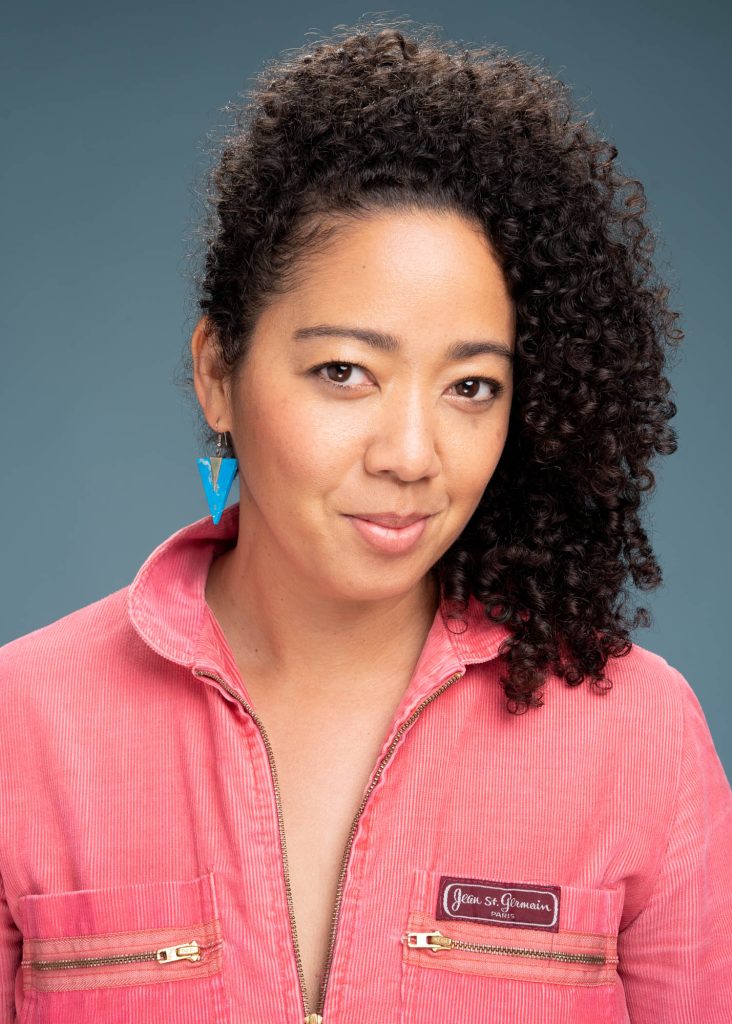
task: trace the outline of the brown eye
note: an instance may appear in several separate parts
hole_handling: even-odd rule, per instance
[[[457,383],[455,387],[459,396],[473,400],[473,404],[480,405],[494,401],[503,391],[504,387],[502,383],[496,380],[487,378],[469,378]],[[481,394],[479,389],[483,385],[489,390],[489,394]]]
[[[354,371],[358,376],[359,372],[366,376],[367,372],[360,364],[349,362],[329,361],[315,366],[310,372],[317,378],[335,388],[343,388],[344,390],[355,391],[357,387],[368,381],[352,380]]]
[[[348,379],[352,370],[352,364],[344,363],[332,363],[326,365],[324,368],[330,380],[336,383],[343,383]]]
[[[476,397],[481,381],[474,379],[470,379],[459,383],[458,388],[464,388],[466,389],[462,394],[462,396],[472,398]]]

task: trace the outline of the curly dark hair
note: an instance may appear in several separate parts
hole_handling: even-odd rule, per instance
[[[296,284],[296,273],[332,236],[338,217],[365,217],[378,210],[448,209],[480,224],[499,261],[516,310],[514,389],[508,436],[501,459],[469,523],[433,568],[450,606],[463,610],[471,593],[485,606],[486,615],[510,629],[500,648],[507,708],[516,714],[543,705],[541,687],[549,670],[575,687],[587,678],[600,693],[613,686],[605,671],[608,659],[630,653],[630,630],[652,622],[647,608],[629,609],[628,576],[641,591],[659,587],[662,573],[639,517],[643,494],[656,487],[650,459],[676,451],[676,434],[667,422],[677,413],[664,372],[665,359],[684,336],[667,304],[669,288],[657,279],[651,258],[657,240],[644,219],[647,204],[642,184],[614,167],[618,151],[577,114],[565,85],[543,69],[490,44],[470,49],[440,40],[432,26],[417,26],[405,35],[403,19],[359,23],[267,63],[246,99],[228,104],[235,121],[224,137],[207,185],[208,211],[197,301],[214,333],[223,367],[235,377],[260,314],[270,298]]]

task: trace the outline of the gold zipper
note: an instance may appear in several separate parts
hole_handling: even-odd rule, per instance
[[[88,967],[93,967],[134,962],[142,962],[156,960],[162,964],[184,959],[197,962],[201,959],[199,943],[195,940],[189,943],[148,951],[126,954],[48,961],[31,961],[29,965],[32,969],[43,970],[49,970]]]
[[[392,755],[400,738],[413,723],[424,708],[465,673],[461,672],[453,675],[417,707],[400,727],[370,782],[350,829],[340,870],[328,949],[317,1012],[309,1011],[301,957],[298,942],[287,860],[285,832],[278,780],[271,744],[261,721],[249,704],[217,674],[194,670],[195,675],[209,678],[217,682],[246,709],[260,731],[267,750],[275,792],[285,876],[285,884],[292,936],[300,984],[303,1009],[304,1024],[323,1024],[322,1012],[331,965],[337,923],[342,895],[342,887],[351,846],[360,817],[370,794],[377,783],[386,764]]]
[[[454,939],[444,935],[439,931],[431,932],[407,932],[402,937],[402,942],[412,948],[420,948],[429,949],[435,953],[445,949],[457,949],[475,952],[483,952],[504,955],[510,955],[542,959],[549,959],[572,963],[582,963],[598,965],[618,962],[618,958],[607,958],[603,955],[568,953],[532,948],[521,948],[488,944],[472,943]]]

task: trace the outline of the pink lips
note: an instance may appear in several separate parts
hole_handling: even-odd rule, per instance
[[[367,513],[356,516],[358,518],[372,522],[383,526],[395,528],[402,528],[408,526],[417,521],[428,517],[430,513],[416,513],[405,516],[390,513],[376,514]]]
[[[366,518],[355,516],[347,516],[360,535],[373,547],[382,552],[393,554],[404,553],[414,547],[422,535],[429,521],[429,516],[416,516],[402,517],[385,515]],[[401,525],[388,525],[391,523],[401,523]]]

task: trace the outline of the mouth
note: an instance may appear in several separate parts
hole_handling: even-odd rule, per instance
[[[391,513],[361,513],[353,514],[354,517],[363,520],[382,526],[397,529],[405,528],[420,520],[429,518],[435,513],[425,512],[418,512],[407,515],[399,515]]]
[[[432,517],[431,515],[408,516],[404,517],[394,516],[378,516],[379,520],[385,519],[401,525],[386,525],[381,521],[377,522],[376,517],[356,516],[346,516],[362,539],[379,552],[393,555],[404,554],[415,547],[424,533]]]

